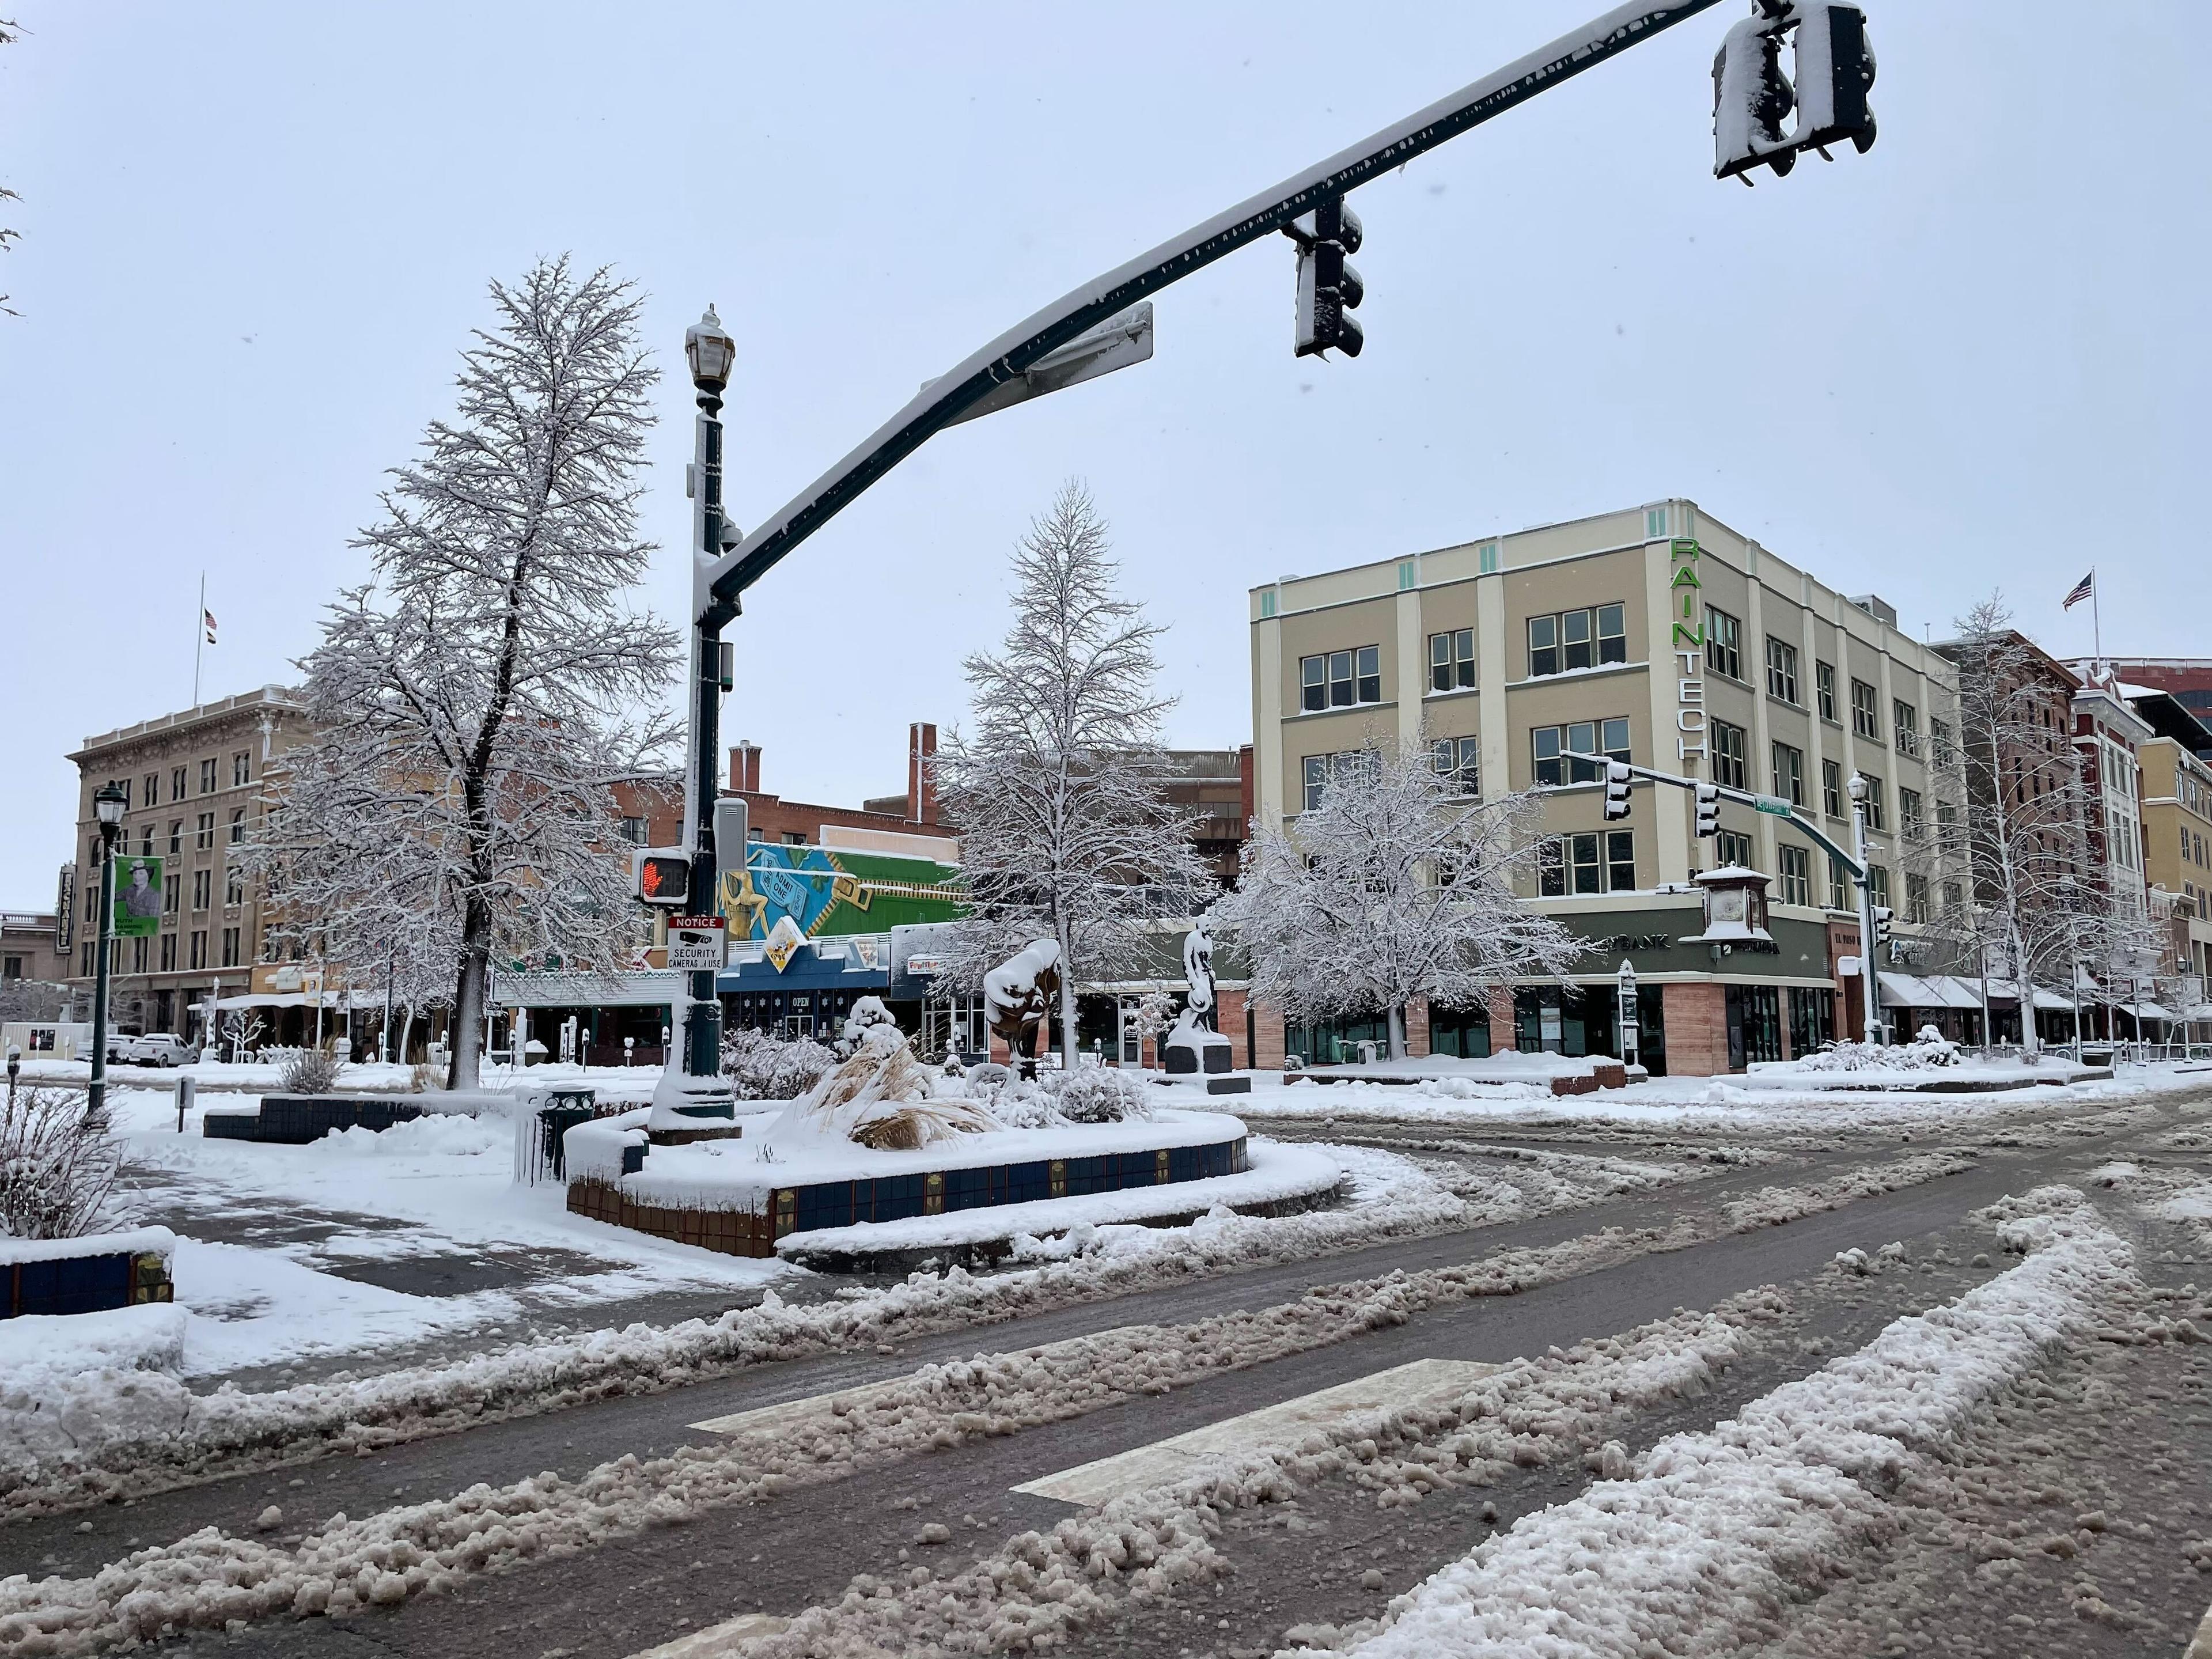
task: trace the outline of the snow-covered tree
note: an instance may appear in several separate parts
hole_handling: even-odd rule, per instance
[[[1215,906],[1215,917],[1240,940],[1249,963],[1250,994],[1301,1020],[1386,1013],[1392,1057],[1406,1055],[1406,1008],[1418,996],[1446,1007],[1474,1006],[1492,988],[1522,978],[1564,975],[1588,946],[1553,917],[1534,910],[1516,895],[1515,878],[1540,856],[1543,805],[1534,791],[1469,800],[1435,770],[1428,750],[1421,745],[1370,747],[1315,807],[1286,826],[1259,824],[1246,850],[1243,881]]]
[[[954,732],[938,759],[944,812],[960,831],[963,884],[974,914],[953,930],[942,982],[965,988],[1033,938],[1053,939],[1060,948],[1060,1036],[1064,1065],[1076,1065],[1076,982],[1121,976],[1141,962],[1146,920],[1194,915],[1211,898],[1215,884],[1167,790],[1172,774],[1159,738],[1160,720],[1173,702],[1156,694],[1158,627],[1117,592],[1107,527],[1085,490],[1071,483],[1034,523],[1015,553],[1014,622],[1000,653],[972,655],[964,665],[973,692],[973,732]]]
[[[354,983],[380,983],[391,941],[453,986],[453,1087],[473,1086],[477,1075],[488,969],[495,958],[556,959],[568,969],[613,969],[638,928],[609,781],[665,744],[665,718],[639,712],[664,697],[678,655],[674,634],[631,604],[653,548],[637,534],[636,512],[655,373],[637,341],[638,298],[605,270],[579,276],[562,258],[539,263],[515,285],[491,284],[496,323],[463,353],[457,418],[430,424],[422,452],[382,495],[383,516],[362,534],[374,576],[333,605],[319,646],[301,665],[318,739],[289,753],[274,785],[282,807],[266,818],[258,856],[288,928],[319,936],[324,960],[343,963]]]

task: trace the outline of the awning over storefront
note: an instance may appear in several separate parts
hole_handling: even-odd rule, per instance
[[[663,969],[635,969],[605,975],[586,973],[494,974],[490,997],[495,1006],[531,1008],[666,1006],[683,995],[682,974]]]
[[[1983,1006],[1982,981],[1972,978],[1939,975],[1919,976],[1882,971],[1878,975],[1881,1003],[1885,1007],[1978,1011]],[[1992,1006],[2015,1007],[2020,1000],[2018,987],[2011,982],[1992,980],[1987,988]],[[2039,987],[2033,993],[2034,1008],[2042,1011],[2071,1011],[2071,1002]]]
[[[781,970],[763,952],[749,951],[735,958],[716,976],[718,994],[850,990],[877,993],[889,988],[891,977],[888,967],[870,968],[851,945],[820,941],[803,944],[793,950]]]
[[[216,1006],[219,1010],[305,1008],[317,1006],[319,995],[320,1006],[326,1009],[340,1009],[349,1006],[349,993],[330,991],[319,994],[300,992],[251,994],[217,999]],[[368,1006],[367,1001],[356,1001],[353,1006]]]

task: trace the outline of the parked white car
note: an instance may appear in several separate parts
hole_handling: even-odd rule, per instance
[[[195,1052],[177,1035],[155,1033],[118,1039],[110,1045],[110,1060],[119,1063],[171,1066],[189,1063],[197,1058]]]

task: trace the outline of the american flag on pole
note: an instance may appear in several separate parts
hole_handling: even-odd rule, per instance
[[[203,614],[205,643],[213,644],[216,642],[217,622],[211,611],[206,610],[204,606]]]
[[[2094,596],[2095,574],[2094,569],[2081,579],[2065,598],[2062,609],[2069,609],[2075,605],[2087,599]]]

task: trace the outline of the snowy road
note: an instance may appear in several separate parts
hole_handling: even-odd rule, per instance
[[[868,1652],[874,1603],[924,1594],[896,1576],[1006,1562],[1022,1535],[1088,1511],[1016,1490],[1166,1439],[1408,1367],[1456,1363],[1543,1397],[1543,1368],[1626,1363],[1574,1344],[1620,1335],[1668,1353],[1688,1328],[1632,1333],[1692,1308],[1713,1362],[1692,1385],[1606,1386],[1602,1410],[1534,1412],[1550,1436],[1467,1484],[1382,1486],[1366,1466],[1325,1472],[1195,1528],[1199,1543],[1166,1558],[1167,1589],[1105,1597],[1070,1634],[1079,1653],[1257,1655],[1302,1642],[1351,1644],[1392,1601],[1517,1519],[1575,1498],[1604,1469],[1671,1433],[1695,1432],[2010,1266],[1977,1208],[2057,1180],[2087,1190],[2137,1246],[2145,1297],[2184,1285],[2202,1248],[2192,1195],[2205,1188],[2203,1100],[2168,1094],[2148,1111],[2106,1100],[1948,1124],[1940,1135],[1792,1131],[1743,1147],[1718,1130],[1364,1122],[1360,1136],[1428,1160],[1498,1200],[1496,1224],[1182,1282],[900,1343],[894,1353],[830,1353],[322,1462],[234,1478],[0,1528],[8,1562],[67,1581],[212,1525],[260,1554],[246,1568],[200,1559],[183,1574],[282,1577],[307,1522],[325,1545],[418,1505],[553,1472],[529,1500],[540,1537],[502,1571],[461,1571],[445,1591],[339,1618],[258,1619],[230,1635],[185,1638],[185,1650],[256,1654],[628,1655],[742,1614],[811,1616],[769,1651]],[[2027,1633],[2056,1619],[2072,1652],[2176,1651],[2212,1592],[2205,1478],[2204,1348],[2178,1332],[2195,1296],[2112,1312],[2107,1337],[2056,1357],[1964,1431],[1978,1462],[1911,1468],[1882,1503],[1879,1540],[1822,1565],[1823,1596],[1712,1651],[2049,1651]],[[901,1431],[816,1446],[823,1425],[861,1423],[870,1413],[803,1409],[763,1441],[690,1427],[735,1413],[874,1385]],[[1909,1259],[1865,1276],[1833,1267],[1838,1252],[1904,1240]],[[1617,1194],[1516,1220],[1565,1180]],[[981,1370],[927,1368],[982,1352],[1011,1356]],[[859,1613],[848,1587],[878,1574]],[[699,1650],[734,1651],[735,1629]]]

